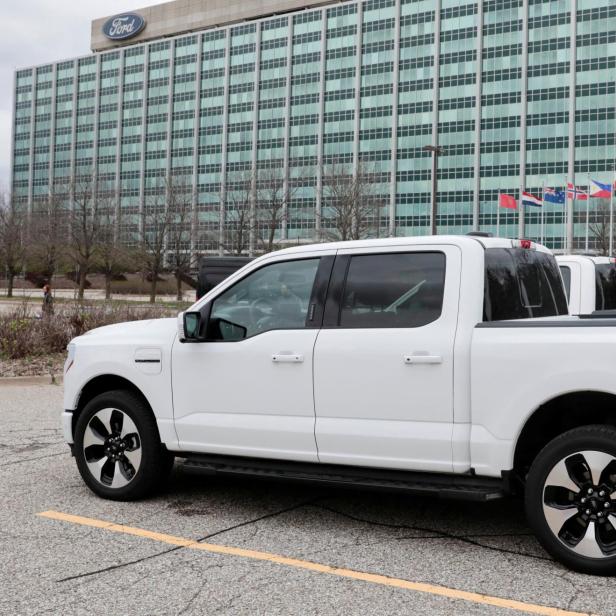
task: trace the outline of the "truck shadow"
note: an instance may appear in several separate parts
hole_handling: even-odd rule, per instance
[[[510,498],[488,502],[469,502],[362,489],[317,486],[290,482],[198,476],[186,473],[177,467],[165,494],[167,507],[181,517],[210,519],[219,512],[227,512],[232,520],[244,520],[228,530],[259,523],[264,538],[270,532],[282,536],[289,534],[297,544],[310,545],[312,536],[330,537],[333,544],[357,543],[360,539],[376,545],[417,540],[434,543],[445,542],[447,550],[454,546],[480,549],[527,557],[534,560],[551,561],[534,537],[526,522],[522,499]]]

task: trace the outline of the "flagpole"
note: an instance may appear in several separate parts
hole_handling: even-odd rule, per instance
[[[545,203],[544,199],[545,191],[545,178],[542,183],[541,209],[541,214],[540,237],[540,243],[544,245],[544,207]]]
[[[587,182],[588,180],[587,186],[588,186],[586,198],[586,212],[585,245],[585,252],[588,253],[589,251],[589,217],[590,185],[590,176],[588,173],[587,178]]]
[[[500,194],[499,196],[499,201],[497,204],[497,218],[496,233],[497,237],[500,237]]]
[[[564,230],[563,241],[563,249],[565,253],[567,250],[567,243],[568,211],[568,200],[566,186],[565,182],[565,199],[563,217]]]
[[[613,212],[614,190],[614,185],[616,182],[616,168],[615,168],[612,180],[611,189],[610,205],[609,222],[609,256],[611,257],[613,254]]]

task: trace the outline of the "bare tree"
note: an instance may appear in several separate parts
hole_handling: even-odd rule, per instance
[[[610,215],[609,204],[603,203],[596,207],[589,225],[589,231],[592,238],[594,238],[594,243],[596,247],[601,253],[603,255],[609,255],[610,239]]]
[[[97,271],[103,274],[105,279],[105,296],[107,300],[111,299],[112,281],[116,277],[131,269],[130,254],[122,235],[120,221],[116,216],[116,209],[109,207],[100,211],[100,227],[97,242],[95,263]]]
[[[58,270],[67,260],[66,249],[69,243],[68,230],[69,225],[70,197],[70,183],[66,181],[57,181],[53,186],[43,208],[36,208],[31,214],[27,231],[28,239],[27,269],[44,277],[47,281],[51,281]]]
[[[166,249],[171,221],[171,211],[166,202],[165,180],[162,184],[154,189],[147,199],[143,210],[139,236],[139,252],[142,270],[150,282],[150,303],[156,303],[157,285],[160,275],[164,270]]]
[[[223,250],[239,257],[250,248],[250,237],[254,228],[253,211],[253,177],[248,171],[229,181],[225,206],[225,215],[223,239]]]
[[[78,298],[83,299],[88,276],[93,266],[99,245],[102,213],[109,209],[116,193],[100,183],[92,173],[74,178],[71,183],[72,202],[69,214],[69,232],[70,236],[69,251],[77,267],[78,273]]]
[[[323,193],[324,211],[322,215],[324,234],[334,240],[358,240],[379,232],[379,212],[382,204],[378,196],[375,192],[375,175],[361,162],[355,171],[350,164],[334,163],[323,167]]]
[[[7,296],[12,298],[13,292],[14,280],[23,267],[25,254],[24,227],[25,217],[23,212],[18,208],[10,195],[4,194],[0,196],[0,264],[5,269],[7,277]]]
[[[279,168],[259,170],[256,181],[256,214],[255,212],[257,235],[258,239],[264,252],[271,252],[274,248],[276,233],[288,219],[288,210],[294,190],[291,190],[284,176],[283,170]]]
[[[171,174],[166,180],[167,203],[170,215],[169,220],[167,247],[168,261],[173,271],[176,282],[177,301],[182,301],[183,297],[182,290],[182,282],[187,279],[194,260],[190,244],[192,208],[193,188],[187,175]]]

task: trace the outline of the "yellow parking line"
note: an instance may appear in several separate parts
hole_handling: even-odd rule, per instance
[[[37,514],[42,517],[149,539],[163,543],[212,553],[252,559],[320,573],[392,587],[458,600],[513,610],[519,612],[549,616],[589,616],[588,613],[574,612],[551,607],[507,599],[435,585],[336,567],[270,553],[235,547],[199,542],[185,538],[154,532],[139,528],[121,525],[106,521],[53,511],[48,511]]]

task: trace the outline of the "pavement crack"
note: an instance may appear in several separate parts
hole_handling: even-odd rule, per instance
[[[533,554],[526,552],[499,547],[486,544],[471,538],[472,537],[494,537],[517,536],[513,534],[473,535],[460,535],[437,529],[415,525],[386,523],[359,517],[346,513],[325,505],[313,505],[312,506],[360,523],[387,528],[403,530],[412,530],[417,532],[428,533],[434,536],[425,538],[440,539],[448,539],[462,542],[477,547],[505,554],[510,554],[545,561],[553,561],[550,557]],[[530,533],[526,534],[520,534],[519,536],[533,536]],[[410,537],[410,539],[420,539],[423,537]]]
[[[2,464],[0,464],[0,468],[16,465],[38,460],[59,456],[66,456],[68,452],[65,451],[52,454],[24,459],[25,460],[18,460]]]
[[[61,583],[91,577],[137,564],[178,551],[185,549],[187,546],[174,546],[174,547],[137,559],[120,563],[99,569],[70,576],[56,580],[56,582]],[[289,507],[266,514],[257,517],[225,528],[209,534],[195,540],[195,543],[201,543],[212,538],[234,530],[255,524],[264,520],[272,518],[314,504],[320,497],[298,503]]]

